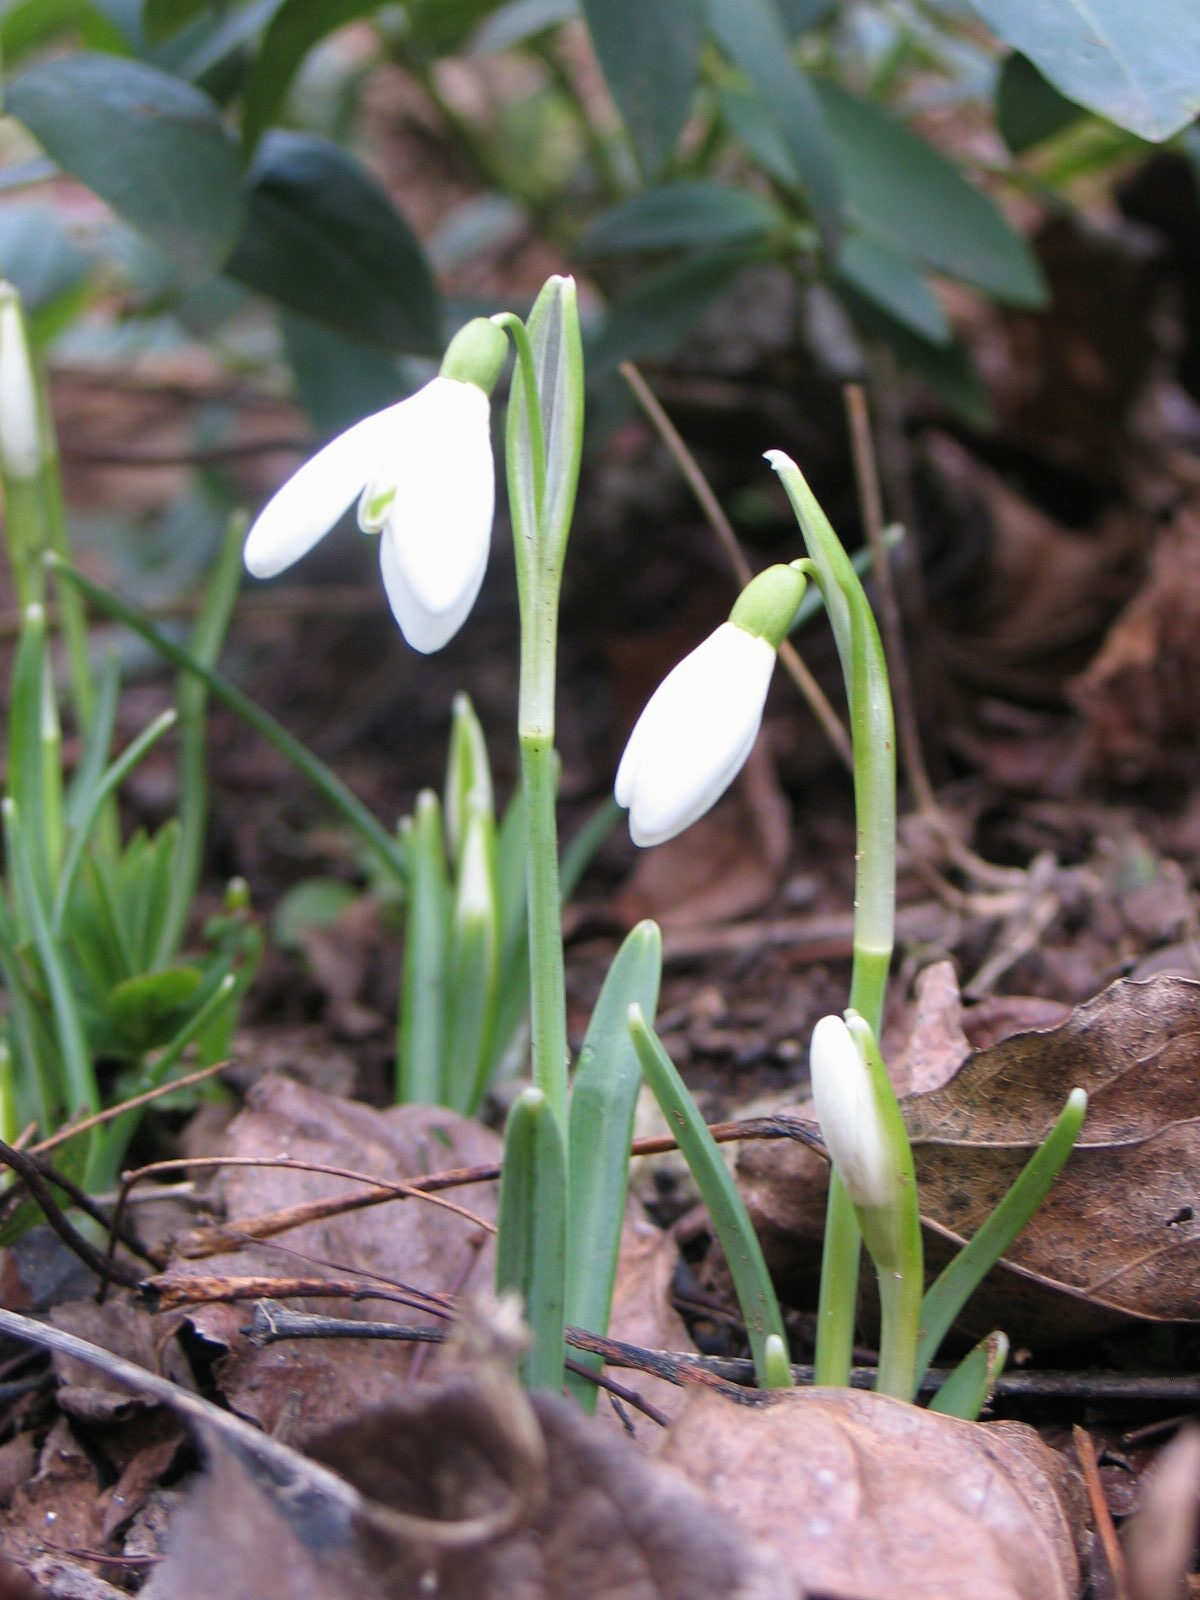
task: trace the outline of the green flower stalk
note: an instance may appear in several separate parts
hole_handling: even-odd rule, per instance
[[[766,457],[781,479],[799,523],[815,578],[829,615],[842,668],[849,706],[853,752],[856,825],[856,871],[850,1004],[877,1038],[882,1030],[883,1004],[894,939],[896,805],[894,722],[885,656],[875,619],[857,573],[798,467],[785,453],[771,450]],[[844,1387],[850,1380],[859,1265],[859,1227],[850,1198],[835,1171],[831,1181],[823,1257],[815,1361],[816,1382]]]

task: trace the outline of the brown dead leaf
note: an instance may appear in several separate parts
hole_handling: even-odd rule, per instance
[[[928,1600],[928,1596],[970,1596],[972,1600],[1073,1600],[1080,1578],[1072,1527],[1077,1507],[1064,1464],[1028,1428],[1013,1423],[981,1427],[869,1393],[847,1390],[792,1390],[752,1409],[710,1392],[695,1392],[657,1458],[674,1466],[752,1539],[770,1548],[801,1590],[839,1600]]]
[[[1191,1320],[1200,1317],[1200,1223],[1195,1214],[1195,1175],[1200,1158],[1200,982],[1165,974],[1144,982],[1121,981],[1075,1010],[1057,1027],[1014,1035],[970,1056],[945,1088],[902,1101],[913,1145],[930,1270],[938,1270],[955,1247],[979,1227],[1028,1159],[1077,1084],[1089,1091],[1090,1108],[1079,1145],[1043,1205],[966,1309],[962,1327],[976,1334],[1002,1326],[1015,1341],[1060,1344],[1130,1319]],[[792,1144],[747,1146],[739,1161],[743,1192],[772,1266],[802,1304],[819,1261],[827,1171],[811,1150]]]
[[[439,1387],[400,1396],[397,1404],[346,1424],[316,1444],[317,1454],[350,1477],[376,1502],[445,1527],[478,1513],[509,1491],[496,1470],[506,1412],[531,1406],[545,1452],[522,1522],[505,1535],[460,1548],[423,1542],[398,1543],[330,1516],[321,1506],[283,1495],[224,1444],[209,1446],[210,1469],[173,1530],[169,1556],[143,1593],[150,1600],[379,1600],[434,1593],[442,1600],[725,1600],[799,1600],[792,1582],[675,1472],[640,1457],[557,1396],[523,1397],[510,1378],[499,1410],[481,1380],[455,1376]]]
[[[1099,651],[1085,671],[1068,685],[1068,697],[1086,718],[1088,763],[1108,776],[1132,783],[1160,775],[1175,776],[1194,767],[1200,722],[1200,517],[1195,511],[1185,511],[1159,536],[1147,575],[1140,589],[1111,626]]]
[[[1195,1215],[1195,1175],[1200,1158],[1200,982],[1165,975],[1143,983],[1119,981],[1079,1008],[1057,1029],[1015,1035],[969,1059],[947,1088],[905,1102],[905,1117],[913,1142],[924,1217],[946,1239],[968,1238],[986,1219],[1078,1084],[1089,1092],[1089,1112],[1077,1149],[1042,1206],[1006,1258],[1003,1324],[1022,1327],[1024,1303],[1044,1302],[1044,1289],[1064,1296],[1057,1310],[1059,1338],[1096,1325],[1092,1310],[1157,1321],[1200,1317],[1200,1224]]]
[[[271,1239],[198,1260],[176,1259],[159,1280],[166,1287],[214,1276],[361,1277],[364,1288],[406,1286],[425,1292],[450,1292],[491,1282],[489,1238],[463,1217],[413,1198],[313,1221]],[[476,1123],[439,1108],[410,1105],[379,1110],[271,1076],[254,1086],[228,1133],[228,1154],[257,1157],[288,1156],[398,1180],[456,1167],[496,1162],[502,1149],[497,1136]],[[281,1426],[307,1433],[385,1402],[409,1366],[411,1349],[400,1344],[363,1340],[306,1340],[251,1347],[243,1334],[252,1314],[245,1304],[215,1304],[193,1308],[187,1315],[202,1337],[230,1351],[218,1365],[218,1380],[231,1406],[270,1432]],[[225,1169],[213,1187],[227,1224],[321,1198],[362,1192],[345,1178],[270,1166]],[[429,1320],[406,1306],[366,1299],[352,1308],[354,1317],[409,1322]],[[495,1184],[462,1189],[457,1200],[485,1220],[495,1222]],[[328,1315],[337,1305],[313,1299],[302,1306]]]

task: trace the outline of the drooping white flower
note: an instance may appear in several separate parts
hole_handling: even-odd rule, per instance
[[[686,829],[716,802],[742,767],[757,736],[777,653],[769,642],[727,621],[673,669],[647,704],[633,730],[618,769],[614,790],[617,803],[629,809],[630,834],[635,844],[646,846],[661,843]]]
[[[25,321],[17,291],[9,284],[0,282],[0,468],[7,477],[24,480],[36,477],[47,454],[47,444],[43,431],[37,379],[33,364]]]
[[[460,628],[480,591],[489,553],[495,494],[489,396],[504,357],[505,339],[499,329],[479,318],[460,333],[447,352],[441,373],[413,396],[359,422],[325,446],[283,485],[257,517],[246,540],[245,563],[255,577],[273,577],[307,553],[357,498],[362,531],[380,534],[380,564],[385,589],[395,618],[410,646],[426,654],[442,647]]]
[[[810,1054],[810,1070],[812,1097],[823,1137],[832,1162],[854,1205],[864,1207],[886,1206],[893,1200],[896,1188],[896,1164],[866,1061],[849,1027],[841,1017],[832,1015],[821,1018],[814,1028]]]
[[[806,579],[795,568],[778,565],[753,578],[733,608],[729,619],[673,669],[651,698],[633,730],[618,769],[614,792],[618,804],[629,809],[630,834],[635,844],[646,846],[661,843],[684,831],[717,801],[741,769],[757,737],[777,652],[803,594]]]

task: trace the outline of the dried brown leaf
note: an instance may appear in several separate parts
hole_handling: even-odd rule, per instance
[[[1057,1027],[1015,1034],[969,1056],[945,1088],[902,1101],[914,1149],[929,1264],[935,1270],[981,1225],[1036,1148],[1076,1084],[1089,1091],[1089,1111],[1079,1146],[1036,1215],[967,1307],[962,1326],[977,1335],[997,1325],[1022,1342],[1062,1343],[1129,1319],[1190,1320],[1200,1317],[1200,1222],[1195,1215],[1194,1176],[1200,1157],[1200,982],[1162,974],[1145,982],[1121,981],[1074,1010]],[[808,1292],[819,1255],[827,1174],[823,1161],[802,1146],[750,1146],[739,1161],[745,1197],[772,1265],[798,1296]]]
[[[400,1543],[328,1515],[321,1506],[286,1497],[222,1444],[210,1447],[210,1470],[174,1529],[169,1556],[144,1592],[150,1600],[352,1600],[391,1600],[428,1592],[446,1600],[723,1600],[799,1600],[792,1582],[675,1472],[638,1456],[557,1397],[537,1396],[531,1406],[544,1451],[520,1523],[502,1536],[455,1549],[433,1541]],[[335,1429],[317,1448],[321,1457],[356,1479],[363,1493],[413,1517],[434,1518],[441,1529],[497,1503],[512,1489],[496,1465],[505,1455],[505,1417],[531,1405],[509,1379],[499,1409],[487,1383],[459,1377],[436,1389],[400,1396],[398,1404]]]
[[[1016,1424],[980,1427],[879,1396],[850,1390],[794,1390],[753,1409],[708,1392],[694,1393],[659,1456],[682,1472],[751,1538],[771,1548],[802,1591],[847,1600],[928,1600],[929,1596],[969,1595],[972,1600],[1071,1600],[1079,1588],[1079,1570],[1061,1461],[1031,1431]]]
[[[1166,974],[1143,983],[1121,980],[1076,1010],[1057,1028],[1014,1036],[970,1058],[946,1088],[905,1102],[905,1115],[914,1147],[924,1217],[950,1241],[969,1237],[985,1220],[1055,1119],[1072,1087],[1081,1086],[1089,1093],[1089,1112],[1078,1147],[1048,1197],[1010,1251],[1002,1284],[1005,1326],[1022,1326],[1021,1302],[1035,1304],[1046,1288],[1068,1298],[1059,1306],[1060,1334],[1095,1325],[1090,1309],[1147,1319],[1193,1319],[1200,1315],[1200,1226],[1194,1214],[1194,1176],[1200,1156],[1200,982]]]
[[[413,1198],[313,1221],[268,1240],[197,1260],[174,1260],[161,1283],[183,1285],[212,1276],[360,1277],[364,1288],[406,1286],[421,1292],[449,1292],[489,1284],[492,1271],[489,1238],[464,1217]],[[402,1106],[380,1111],[276,1076],[255,1085],[229,1131],[228,1154],[264,1158],[284,1156],[360,1171],[393,1181],[451,1168],[496,1162],[502,1149],[498,1137],[476,1123],[436,1107]],[[220,1386],[232,1407],[270,1432],[281,1426],[307,1433],[385,1403],[408,1368],[412,1350],[395,1342],[314,1340],[250,1347],[243,1334],[251,1313],[246,1305],[213,1305],[194,1308],[187,1315],[203,1337],[230,1350],[217,1369]],[[227,1222],[235,1231],[238,1221],[321,1198],[362,1192],[348,1179],[268,1166],[225,1169],[214,1188]],[[427,1320],[407,1306],[366,1299],[352,1307],[355,1318],[411,1322]],[[495,1184],[462,1189],[455,1199],[488,1222],[495,1220]],[[328,1314],[337,1304],[313,1299],[302,1306]]]

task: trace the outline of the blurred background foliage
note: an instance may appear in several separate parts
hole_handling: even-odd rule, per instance
[[[795,338],[845,377],[883,347],[964,421],[986,424],[988,399],[955,328],[967,292],[1022,309],[1044,306],[1048,288],[1020,226],[1029,215],[1072,211],[1159,141],[1173,140],[1192,158],[1200,93],[1200,14],[1190,0],[1095,0],[1086,13],[1067,0],[507,0],[8,0],[0,9],[5,72],[0,267],[26,298],[37,339],[72,357],[102,341],[132,352],[203,340],[237,373],[288,373],[318,432],[327,432],[421,381],[428,361],[463,318],[502,303],[505,260],[540,249],[540,265],[577,270],[585,281],[590,373],[601,376],[621,360],[670,357],[746,274],[767,269],[792,287]],[[464,182],[433,200],[423,173],[422,138],[452,147]],[[62,191],[64,173],[106,204],[96,207]]]

